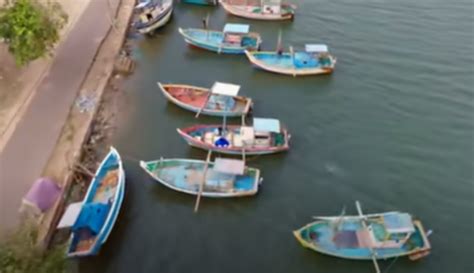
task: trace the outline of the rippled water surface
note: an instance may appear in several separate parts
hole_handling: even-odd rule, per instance
[[[422,219],[426,227],[435,231],[431,237],[433,248],[432,255],[416,263],[400,257],[388,271],[392,273],[451,273],[472,272],[474,239],[473,124],[474,103],[473,2],[469,0],[322,1],[318,0],[300,0],[295,22],[251,22],[226,15],[221,8],[177,4],[172,22],[152,39],[140,38],[134,41],[133,55],[138,62],[137,72],[126,81],[126,105],[121,114],[121,122],[114,143],[126,158],[127,186],[125,201],[115,229],[98,257],[82,260],[78,266],[83,273],[200,272],[212,273],[273,272],[319,272],[324,273],[373,272],[371,262],[349,261],[321,255],[300,247],[290,232],[312,220],[312,215],[338,215],[345,204],[348,213],[355,213],[354,200],[360,200],[366,213],[398,209],[409,212]],[[216,80],[242,84],[241,94],[255,98],[255,116],[277,117],[286,123],[292,134],[292,149],[289,153],[248,159],[249,165],[261,168],[264,182],[261,194],[251,198],[220,200],[204,199],[198,214],[193,213],[195,198],[168,189],[153,182],[139,167],[135,158],[148,160],[163,157],[205,158],[206,153],[189,148],[177,135],[175,128],[199,122],[220,122],[211,118],[194,119],[192,114],[167,103],[156,87],[156,81],[209,86]],[[252,68],[244,56],[220,55],[187,47],[177,31],[177,27],[201,27],[201,20],[209,12],[211,28],[221,29],[225,21],[252,23],[252,30],[262,33],[264,49],[274,49],[280,28],[285,46],[303,47],[306,42],[326,42],[338,60],[335,73],[330,76],[295,78],[271,74]],[[382,271],[390,267],[390,261],[381,261]]]

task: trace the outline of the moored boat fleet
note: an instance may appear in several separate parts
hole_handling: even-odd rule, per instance
[[[261,170],[247,166],[247,157],[272,154],[289,151],[291,135],[285,123],[275,118],[249,116],[255,106],[251,98],[239,95],[241,85],[216,81],[211,87],[202,87],[181,83],[157,83],[158,89],[167,101],[194,114],[197,119],[201,115],[217,117],[223,121],[209,125],[200,123],[177,129],[177,134],[190,146],[207,152],[207,158],[203,160],[184,158],[162,158],[139,162],[140,167],[153,179],[167,188],[197,197],[194,211],[198,210],[202,197],[217,198],[229,198],[256,195],[263,180]],[[356,202],[357,215],[347,217],[345,210],[338,216],[316,216],[314,221],[293,232],[296,239],[304,247],[320,253],[346,259],[373,260],[376,271],[381,272],[377,260],[405,256],[415,261],[428,255],[431,249],[429,239],[430,231],[426,231],[421,222],[408,213],[395,211],[373,214],[363,214],[360,204]],[[302,76],[333,73],[337,59],[330,54],[326,44],[306,44],[302,50],[294,50],[291,45],[286,53],[281,46],[281,32],[275,51],[260,51],[262,40],[260,34],[250,31],[250,25],[230,23],[225,24],[222,30],[208,30],[208,17],[204,22],[204,28],[178,28],[179,33],[189,45],[222,54],[243,54],[255,66],[263,70],[283,75]],[[82,202],[71,205],[65,213],[61,222],[72,230],[68,257],[95,255],[106,240],[117,218],[125,191],[125,174],[119,153],[112,147],[92,179],[86,196]],[[248,19],[263,20],[294,20],[296,6],[276,0],[180,0],[184,3],[204,5],[220,5],[230,14]],[[138,3],[135,9],[138,15],[133,27],[142,34],[150,33],[163,26],[170,20],[173,12],[173,0],[149,1]],[[240,125],[228,124],[228,119],[240,118]],[[229,158],[222,155],[240,156],[241,159]],[[221,155],[212,161],[213,153]]]

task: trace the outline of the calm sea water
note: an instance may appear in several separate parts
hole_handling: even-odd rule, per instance
[[[360,200],[366,213],[394,210],[407,211],[422,219],[426,227],[435,231],[430,238],[433,246],[432,255],[417,263],[402,257],[388,270],[392,273],[473,272],[474,240],[473,123],[474,103],[473,4],[471,0],[322,1],[318,0],[300,0],[295,22],[252,22],[226,15],[222,9],[178,4],[172,22],[152,39],[138,38],[134,43],[133,54],[138,63],[137,72],[126,81],[126,106],[120,115],[122,120],[114,143],[126,158],[127,184],[126,198],[115,229],[98,257],[81,260],[79,270],[85,273],[205,272],[209,273],[276,272],[373,272],[371,262],[349,261],[321,255],[301,247],[293,237],[291,231],[311,221],[312,215],[338,215],[343,207],[355,215],[354,200]],[[242,85],[241,94],[255,98],[255,116],[276,117],[286,123],[292,134],[292,150],[284,154],[249,159],[249,165],[261,168],[264,178],[262,192],[252,198],[220,200],[203,199],[199,214],[193,214],[195,198],[175,192],[153,182],[138,166],[133,157],[148,160],[162,157],[205,158],[206,153],[190,148],[178,137],[175,128],[197,123],[221,122],[211,118],[194,119],[192,114],[167,103],[156,87],[156,81],[209,86],[216,80]],[[211,28],[221,29],[226,21],[252,23],[252,30],[262,33],[264,49],[274,49],[279,29],[283,30],[283,40],[286,46],[302,47],[306,42],[327,43],[338,61],[335,73],[330,76],[295,78],[271,74],[252,68],[244,56],[219,55],[187,47],[177,31],[177,27],[201,27],[201,19],[209,13]],[[382,261],[381,266],[385,271],[391,261]]]

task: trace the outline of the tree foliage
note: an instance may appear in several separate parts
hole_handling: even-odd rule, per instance
[[[4,7],[0,8],[0,36],[8,45],[9,52],[13,55],[17,64],[22,66],[33,60],[44,56],[51,52],[55,44],[59,39],[59,32],[67,21],[67,16],[58,3],[52,2],[41,3],[36,0],[13,0],[6,3]]]
[[[44,251],[38,248],[36,238],[37,240],[37,228],[30,224],[26,224],[18,229],[16,232],[7,238],[0,241],[0,273],[65,273],[67,268],[67,262],[65,258],[65,251],[63,246],[56,247],[50,250]]]

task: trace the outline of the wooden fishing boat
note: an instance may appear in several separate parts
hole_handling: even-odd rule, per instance
[[[70,242],[67,252],[67,257],[76,257],[94,255],[98,253],[101,247],[106,241],[116,221],[123,201],[125,189],[125,173],[123,167],[121,158],[117,150],[111,147],[109,152],[104,159],[98,168],[90,184],[87,192],[83,201],[78,204],[79,209],[75,215],[68,217],[73,219],[72,230]]]
[[[262,20],[293,20],[295,14],[296,6],[292,4],[284,3],[280,0],[220,0],[220,3],[225,10],[230,14],[241,17],[249,19]]]
[[[183,36],[185,41],[190,45],[200,48],[219,53],[230,54],[244,54],[245,50],[250,51],[258,50],[261,43],[261,38],[259,34],[254,32],[249,32],[249,25],[237,24],[225,24],[223,31],[216,31],[204,29],[189,28],[185,29],[179,28],[179,32]]]
[[[289,142],[290,136],[287,130],[281,127],[279,120],[274,119],[254,118],[253,126],[227,125],[218,124],[216,125],[196,125],[186,128],[176,129],[182,138],[191,146],[202,149],[225,154],[244,155],[260,155],[276,153],[289,150]]]
[[[208,161],[187,159],[163,159],[152,161],[140,161],[140,166],[154,179],[165,186],[177,191],[193,195],[201,195],[205,197],[222,198],[237,197],[255,195],[258,191],[258,187],[261,180],[260,175],[260,170],[253,168],[245,167],[245,162],[240,160],[232,159],[217,158],[214,162],[209,162],[210,156],[209,152]]]
[[[213,6],[217,5],[217,0],[181,0],[181,2],[185,3],[201,5],[213,5]]]
[[[292,48],[290,46],[290,52],[253,52],[245,51],[246,55],[251,63],[255,66],[261,69],[272,72],[286,75],[299,76],[323,74],[328,74],[333,72],[336,64],[336,58],[328,53],[328,49],[326,45],[314,45],[306,45],[305,50],[293,52]]]
[[[245,97],[237,96],[240,86],[226,83],[215,82],[211,89],[181,84],[162,84],[158,82],[157,84],[164,95],[168,100],[185,109],[196,113],[200,113],[204,115],[215,116],[240,117],[248,114],[252,106],[252,99]]]
[[[135,8],[139,13],[138,20],[134,24],[135,29],[140,33],[145,34],[149,34],[168,23],[172,15],[173,9],[173,0],[160,0],[159,2],[153,3],[151,1],[139,3]]]
[[[309,224],[294,232],[295,237],[303,246],[318,252],[325,254],[347,259],[366,260],[372,260],[375,266],[377,272],[381,272],[376,260],[405,256],[409,256],[410,259],[418,259],[429,254],[431,247],[428,238],[430,232],[426,233],[420,221],[414,220],[410,214],[399,212],[390,212],[363,215],[359,202],[355,202],[359,215],[353,216],[345,216],[343,212],[340,216],[328,217],[315,217],[316,221]]]

